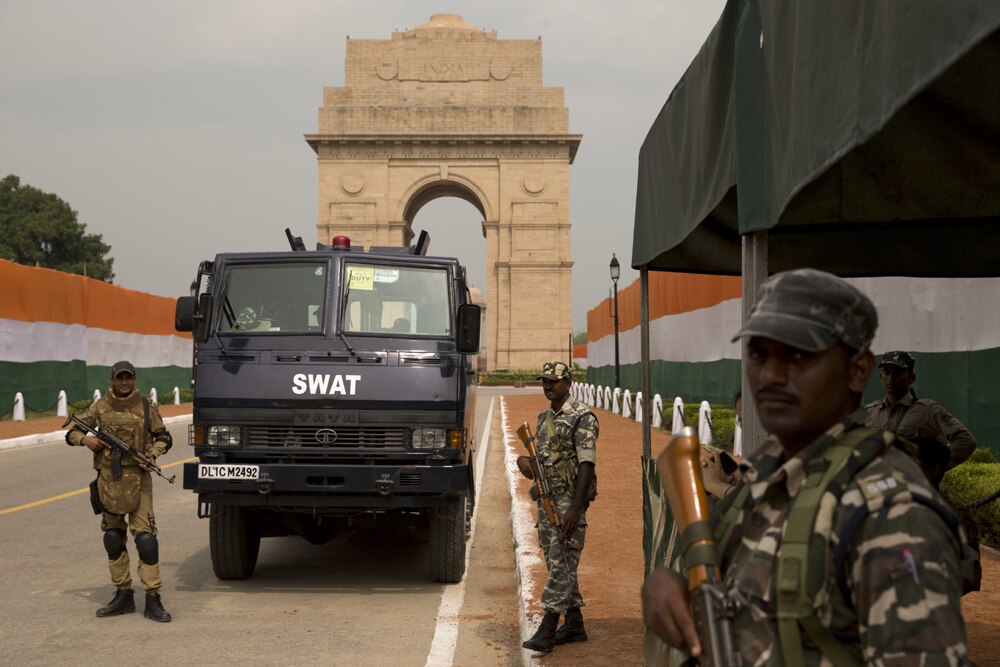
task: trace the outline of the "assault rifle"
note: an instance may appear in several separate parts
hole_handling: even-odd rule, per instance
[[[682,554],[687,571],[690,600],[697,631],[702,644],[702,654],[698,662],[702,667],[734,667],[740,663],[735,651],[732,625],[734,606],[724,592],[718,567],[718,558],[711,528],[707,497],[700,469],[700,443],[695,431],[685,426],[667,445],[657,459],[657,468],[680,535]]]
[[[121,456],[129,455],[141,465],[165,480],[171,484],[175,483],[176,476],[166,477],[159,466],[150,458],[133,446],[126,443],[109,432],[90,426],[74,415],[70,415],[63,425],[64,429],[72,422],[76,427],[96,437],[111,448],[113,452],[118,452]]]
[[[557,528],[561,528],[562,522],[557,508],[552,499],[552,491],[550,483],[546,475],[544,466],[538,455],[535,445],[535,437],[531,434],[530,425],[524,421],[521,426],[517,428],[517,434],[527,450],[531,463],[532,470],[534,474],[534,482],[530,491],[531,498],[536,501],[541,499],[543,509],[550,523]]]

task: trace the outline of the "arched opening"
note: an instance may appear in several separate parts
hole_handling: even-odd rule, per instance
[[[424,188],[414,195],[405,210],[405,219],[414,234],[425,231],[430,235],[431,243],[427,254],[457,257],[466,268],[469,286],[478,288],[488,303],[486,276],[486,243],[482,229],[482,222],[485,217],[484,209],[478,198],[469,189],[453,183],[439,183]]]

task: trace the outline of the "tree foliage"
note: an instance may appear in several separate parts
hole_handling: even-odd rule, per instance
[[[587,343],[587,332],[588,331],[584,330],[575,334],[574,333],[572,340],[575,345]]]
[[[18,176],[8,174],[0,183],[0,257],[25,265],[44,267],[87,276],[110,283],[114,280],[113,258],[108,256],[111,247],[103,242],[101,234],[86,234],[86,225],[78,222],[76,211],[55,194],[46,193],[29,185],[22,185]]]

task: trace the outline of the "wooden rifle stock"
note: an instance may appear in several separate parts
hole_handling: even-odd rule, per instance
[[[561,518],[552,498],[551,488],[542,463],[539,459],[535,445],[535,439],[527,422],[523,422],[517,429],[517,435],[524,445],[531,460],[532,469],[534,474],[534,481],[531,495],[533,499],[541,499],[543,509],[549,521],[553,526],[562,527]]]
[[[701,446],[695,430],[686,426],[671,439],[657,459],[657,469],[675,521],[687,572],[692,612],[702,645],[702,654],[698,664],[708,667],[727,667],[738,664],[734,648],[731,622],[733,610],[722,589],[715,543],[710,531],[710,512],[700,466]]]

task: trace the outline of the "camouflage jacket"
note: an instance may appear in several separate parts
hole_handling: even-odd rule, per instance
[[[970,431],[941,404],[930,399],[919,399],[909,393],[894,406],[890,407],[888,397],[866,404],[867,416],[866,425],[874,428],[891,430],[903,439],[921,436],[943,437],[948,441],[951,451],[948,467],[949,469],[967,460],[976,449],[977,443]]]
[[[580,463],[589,462],[596,465],[596,446],[599,433],[599,424],[596,417],[585,404],[568,398],[559,411],[554,413],[550,408],[539,415],[536,429],[537,449],[539,457],[545,462],[546,470],[554,491],[558,494],[572,497],[575,489],[574,483]],[[548,423],[550,414],[555,435],[550,437]]]
[[[125,442],[143,451],[143,424],[145,419],[142,395],[135,389],[129,396],[122,398],[115,397],[110,387],[104,396],[93,402],[79,418],[92,427],[107,431]],[[162,456],[170,449],[171,439],[155,403],[149,402],[149,429],[144,453],[154,452],[157,457]],[[111,451],[105,448],[94,453],[94,468],[98,470],[111,468]],[[70,430],[66,436],[67,444],[80,446],[85,433],[77,427]],[[138,469],[138,463],[127,455],[121,460],[123,469]]]
[[[841,491],[831,484],[821,498],[813,535],[830,537],[819,553],[825,553],[826,581],[813,581],[817,592],[813,599],[818,619],[860,663],[882,665],[958,665],[966,663],[966,634],[959,601],[962,592],[958,565],[963,548],[940,514],[919,499],[943,505],[943,500],[926,480],[914,461],[890,444],[895,436],[883,430],[873,443],[883,452],[851,477]],[[779,550],[790,507],[804,481],[810,460],[864,421],[865,412],[859,409],[788,460],[775,437],[742,463],[744,484],[749,484],[749,495],[726,545],[721,545],[724,586],[739,607],[734,623],[738,650],[745,665],[782,665],[784,661],[778,638],[776,576]],[[833,665],[802,632],[806,665]],[[739,494],[730,492],[720,503],[715,517],[723,515]],[[823,572],[823,564],[807,563],[807,573]],[[843,573],[839,580],[835,574],[838,563]]]

